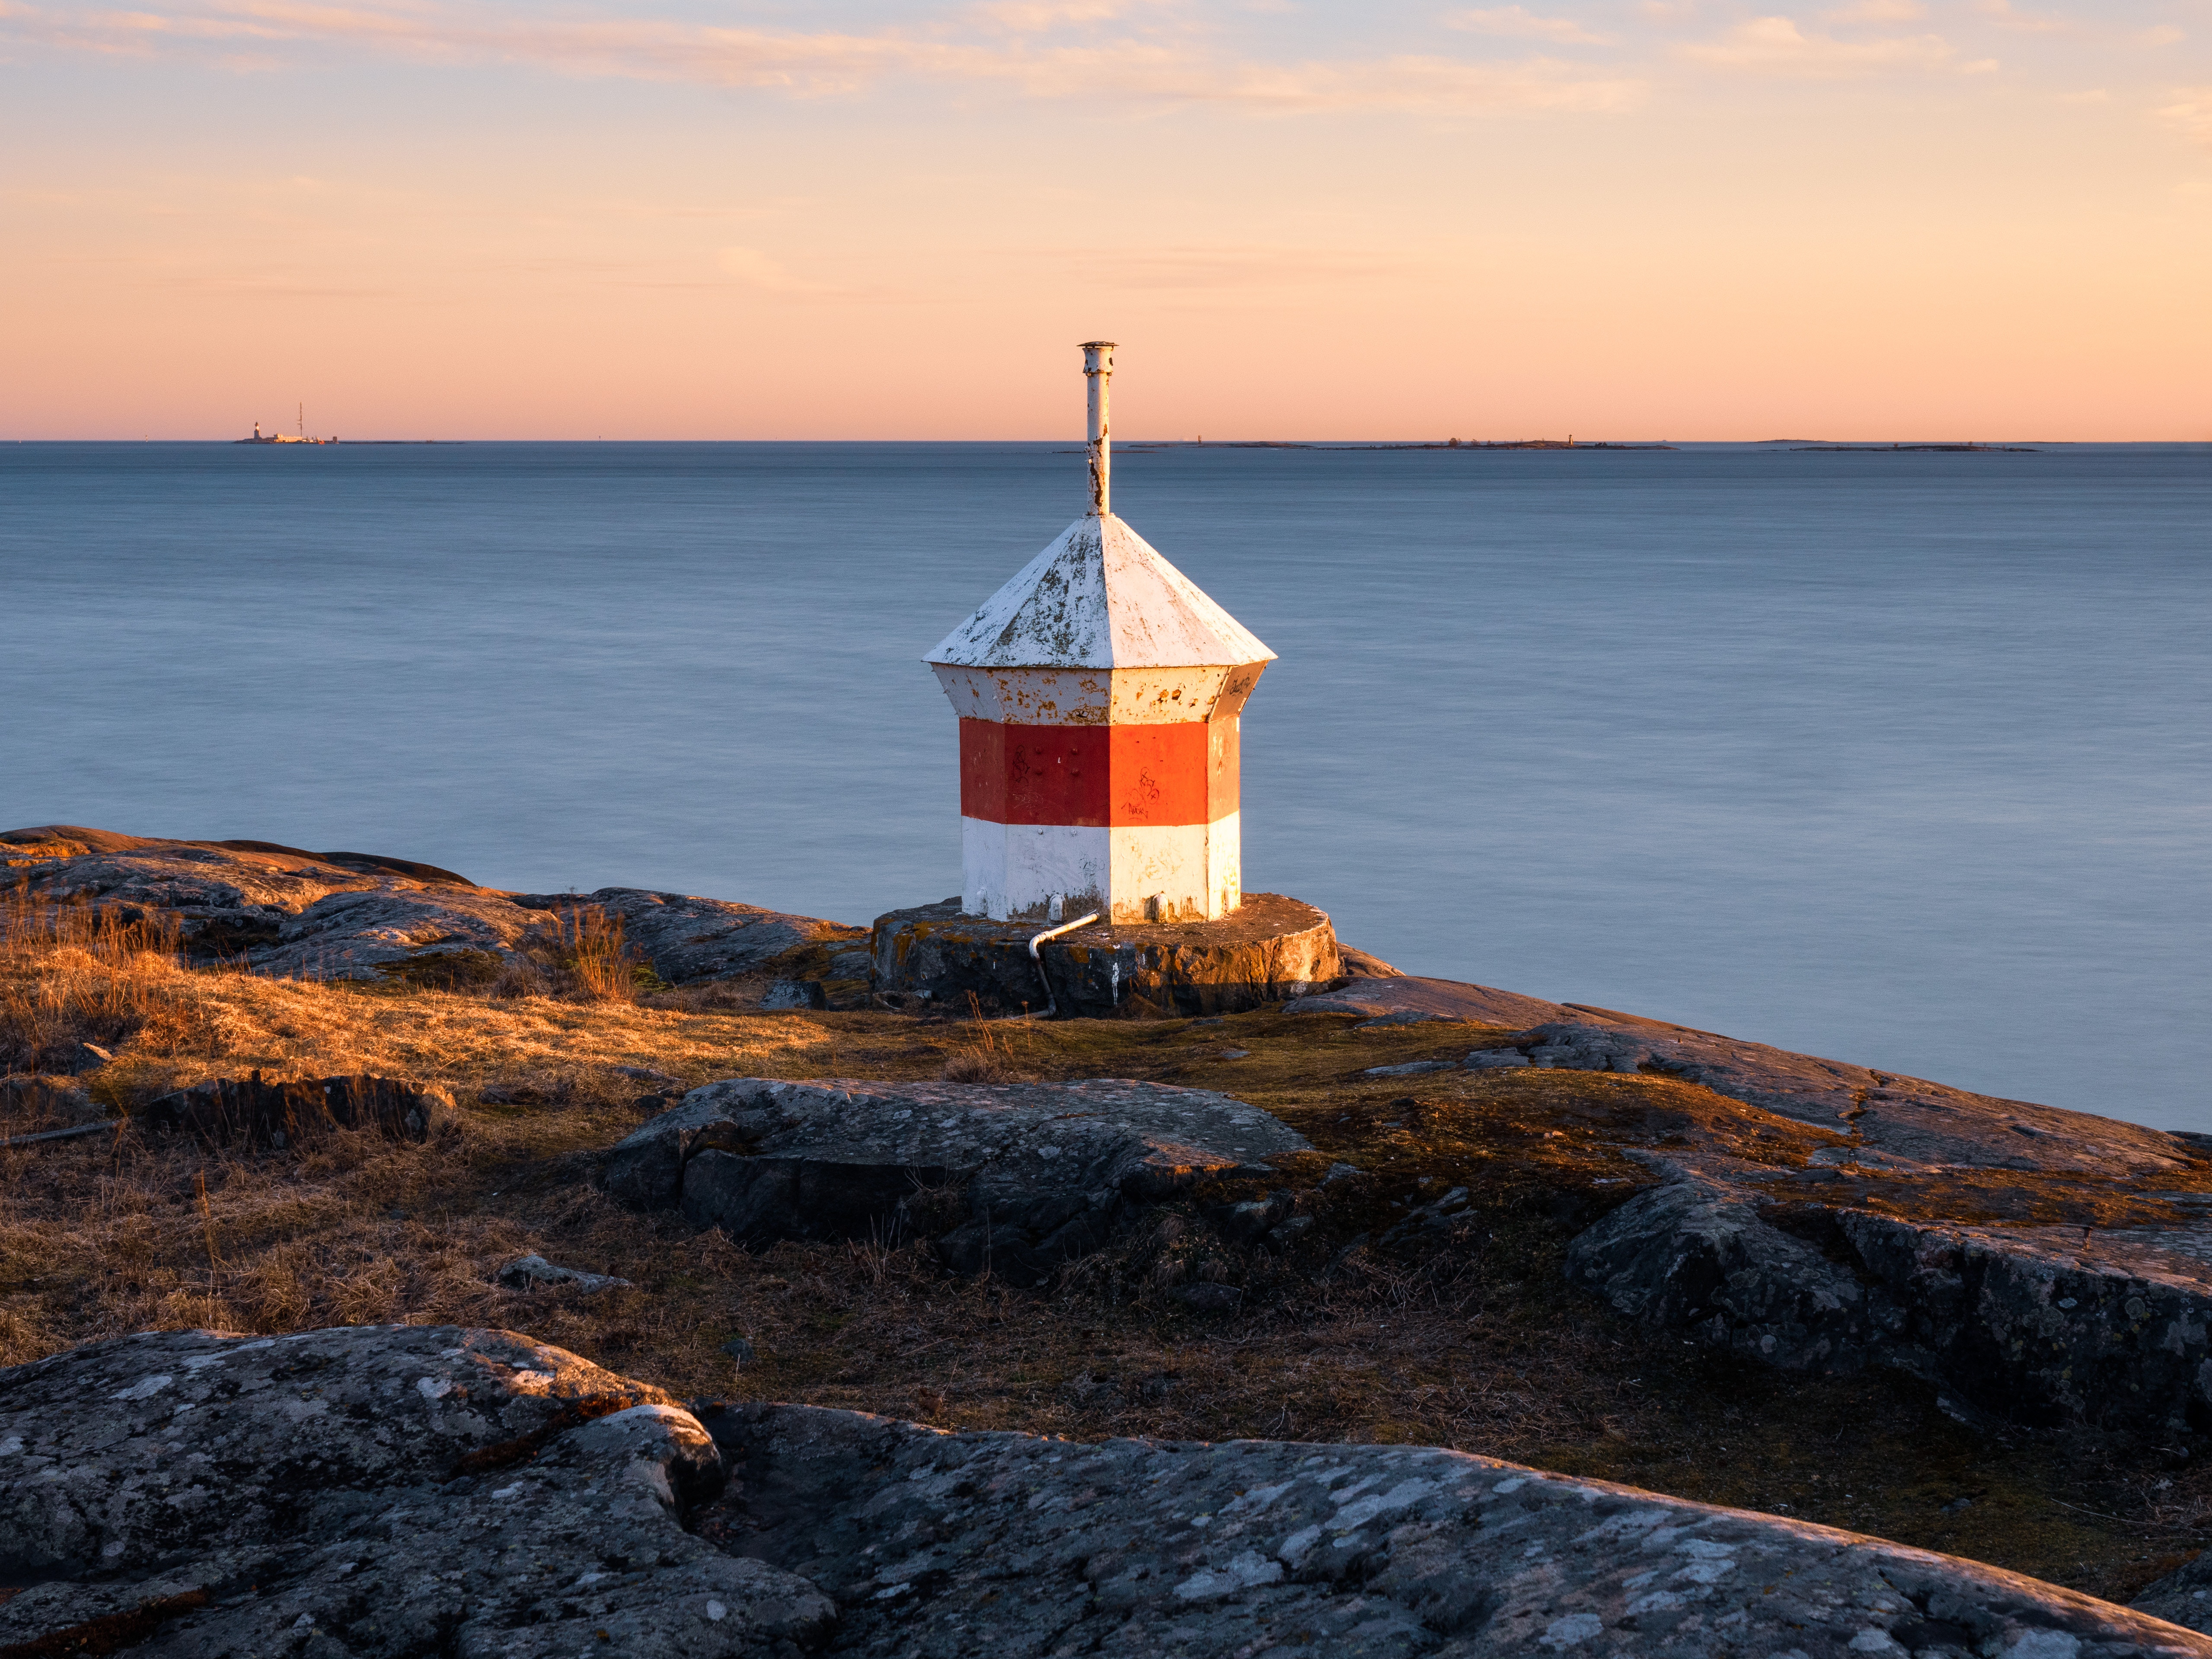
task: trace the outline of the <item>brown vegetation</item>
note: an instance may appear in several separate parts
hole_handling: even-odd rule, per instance
[[[448,989],[276,981],[178,966],[173,938],[85,914],[13,932],[0,951],[0,1034],[15,1063],[66,1069],[118,1112],[209,1075],[374,1073],[444,1085],[459,1106],[422,1145],[341,1131],[286,1154],[150,1140],[131,1130],[0,1154],[0,1364],[149,1326],[277,1331],[349,1322],[462,1322],[517,1328],[683,1395],[749,1395],[874,1410],[933,1422],[1084,1436],[1262,1437],[1432,1443],[1875,1532],[2122,1598],[2201,1542],[2212,1520],[2212,1483],[2145,1448],[1968,1430],[1940,1413],[1929,1389],[1899,1378],[1800,1379],[1740,1364],[1622,1320],[1563,1282],[1559,1259],[1571,1233],[1648,1177],[1607,1142],[1708,1136],[1800,1160],[1822,1135],[1666,1078],[1523,1071],[1369,1079],[1364,1066],[1465,1052],[1463,1026],[1352,1031],[1349,1020],[1259,1012],[1218,1021],[919,1023],[890,1014],[758,1014],[715,988],[601,998],[572,963],[536,966],[544,982]],[[981,1074],[1138,1077],[1227,1089],[1285,1117],[1316,1145],[1281,1178],[1313,1224],[1287,1257],[1236,1242],[1217,1221],[1220,1206],[1261,1188],[1225,1184],[1136,1218],[1111,1246],[1042,1291],[948,1278],[920,1248],[883,1240],[745,1252],[671,1215],[640,1217],[611,1206],[592,1182],[598,1152],[685,1088],[725,1075],[925,1078]],[[631,1290],[507,1291],[492,1282],[500,1264],[531,1249],[565,1265],[633,1279]],[[1465,1222],[1420,1245],[1380,1243],[1408,1207],[1457,1184],[1474,1195]],[[1175,1293],[1208,1282],[1242,1289],[1237,1313],[1197,1313]],[[114,1053],[106,1064],[64,1052],[88,1040]],[[740,1369],[723,1345],[741,1335],[758,1356]],[[1319,1184],[1334,1162],[1363,1172]]]
[[[0,1073],[77,1072],[91,1062],[86,1044],[110,1047],[138,1032],[161,1003],[158,988],[173,975],[180,947],[176,924],[164,915],[131,920],[112,907],[38,905],[16,894],[0,897]]]

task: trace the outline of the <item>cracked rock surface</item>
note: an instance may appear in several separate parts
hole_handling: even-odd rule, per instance
[[[1268,1174],[1264,1159],[1310,1148],[1304,1138],[1262,1110],[1220,1093],[1122,1080],[1004,1085],[832,1080],[801,1083],[744,1077],[705,1085],[616,1145],[605,1166],[607,1193],[635,1208],[673,1208],[746,1243],[907,1234],[932,1239],[941,1260],[963,1273],[990,1269],[1018,1284],[1036,1283],[1057,1265],[1098,1248],[1124,1204],[1160,1200],[1208,1176],[1244,1167]]]
[[[1229,1658],[1276,1648],[1323,1656],[1615,1654],[2111,1659],[2154,1654],[2212,1656],[2212,1641],[2130,1610],[1982,1565],[1838,1531],[1431,1449],[1261,1443],[1073,1442],[1011,1433],[947,1433],[856,1413],[761,1404],[676,1405],[655,1391],[513,1332],[366,1326],[267,1338],[160,1332],[99,1344],[0,1374],[0,1531],[18,1595],[0,1606],[0,1644],[65,1644],[88,1620],[145,1609],[142,1653],[210,1659],[590,1655],[672,1656],[1170,1655]]]

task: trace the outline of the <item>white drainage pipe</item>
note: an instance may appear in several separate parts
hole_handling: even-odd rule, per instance
[[[1048,1002],[1041,1012],[1009,1017],[1018,1018],[1046,1018],[1053,1016],[1056,1008],[1056,998],[1048,975],[1043,971],[1039,947],[1043,941],[1094,923],[1100,919],[1100,913],[1093,912],[1077,919],[1041,932],[1030,939],[1028,948],[1048,994]]]

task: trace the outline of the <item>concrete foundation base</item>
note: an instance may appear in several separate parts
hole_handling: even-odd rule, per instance
[[[872,925],[876,991],[965,1015],[971,993],[987,1016],[1042,1011],[1050,1001],[1060,1017],[1114,1018],[1203,1015],[1237,1012],[1322,989],[1343,975],[1338,945],[1328,915],[1314,907],[1282,896],[1256,893],[1230,916],[1216,921],[1147,925],[1092,925],[1043,942],[1034,963],[1028,945],[1045,923],[1000,921],[962,914],[959,900],[888,913]]]

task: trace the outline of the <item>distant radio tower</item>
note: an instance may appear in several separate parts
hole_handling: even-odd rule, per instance
[[[300,436],[304,439],[304,405],[302,401],[297,406],[297,429]]]

